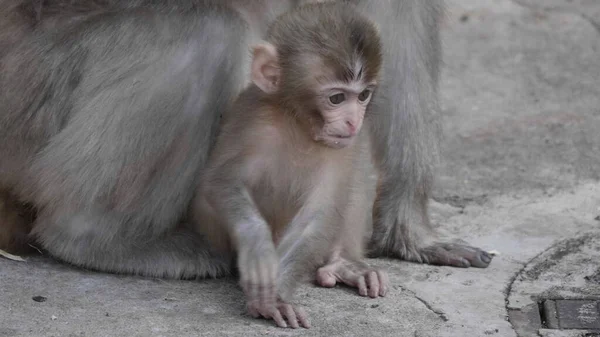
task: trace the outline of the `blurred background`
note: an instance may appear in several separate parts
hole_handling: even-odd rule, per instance
[[[600,177],[600,0],[449,0],[450,16],[444,31],[445,64],[442,86],[443,122],[446,133],[445,153],[441,184],[444,190],[442,196],[452,192],[473,198],[531,189],[552,193],[556,189],[573,187],[588,181],[597,181]]]

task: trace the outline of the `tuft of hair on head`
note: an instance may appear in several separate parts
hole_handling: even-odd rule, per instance
[[[305,4],[281,15],[270,26],[265,40],[274,47],[280,72],[279,77],[278,95],[281,100],[293,97],[296,101],[311,97],[310,87],[325,83],[339,82],[350,83],[354,81],[375,82],[379,80],[382,64],[382,48],[378,27],[365,16],[347,4],[335,2]]]

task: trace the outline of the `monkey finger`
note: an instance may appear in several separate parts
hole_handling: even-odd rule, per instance
[[[356,281],[356,286],[358,289],[359,295],[362,296],[367,296],[368,294],[368,290],[367,283],[364,276],[359,276]],[[346,283],[346,284],[351,285],[350,283]]]
[[[268,318],[272,318],[278,326],[283,328],[287,328],[287,325],[279,310],[278,309],[273,307],[273,309],[270,314],[262,315]]]
[[[302,327],[303,326],[305,328],[310,328],[311,326],[310,321],[307,314],[306,313],[303,308],[299,307],[295,307],[294,310],[295,308],[296,315]]]
[[[379,295],[383,297],[387,294],[389,287],[389,277],[387,273],[388,272],[382,271],[384,270],[377,269],[378,278],[380,283],[380,288]]]
[[[374,298],[378,297],[380,289],[380,283],[377,272],[375,271],[372,271],[368,272],[366,277],[368,289],[368,296],[372,298]]]
[[[279,305],[279,311],[283,311],[283,314],[287,320],[290,327],[294,329],[300,328],[299,327],[298,320],[296,314],[292,305],[286,303]]]
[[[360,296],[367,296],[368,292],[367,281],[363,275],[357,273],[346,265],[338,269],[336,275],[336,279],[341,282],[348,286],[357,288]]]
[[[277,326],[285,328],[287,325],[283,317],[278,309],[274,306],[264,307],[266,306],[259,306],[257,305],[252,308],[250,312],[258,314],[252,316],[255,318],[262,317],[266,319],[272,319],[277,325]]]

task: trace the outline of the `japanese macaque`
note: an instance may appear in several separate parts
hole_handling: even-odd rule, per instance
[[[185,218],[219,127],[219,117],[250,81],[248,48],[263,36],[265,27],[298,0],[179,0],[0,0],[0,189],[14,201],[4,205],[32,204],[38,212],[31,238],[54,258],[94,270],[159,277],[198,278],[229,274],[232,265],[231,258],[214,253],[203,237],[191,229]],[[372,139],[372,152],[379,179],[373,211],[373,226],[369,249],[371,256],[393,256],[412,261],[464,267],[487,267],[491,257],[474,247],[450,244],[436,237],[428,221],[428,206],[437,151],[437,87],[440,61],[439,24],[442,12],[442,0],[338,0],[365,15],[379,26],[382,43],[383,74],[366,112],[370,121],[362,130]],[[5,221],[0,221],[0,231],[14,233]]]
[[[251,77],[253,84],[241,94],[224,119],[218,139],[204,173],[194,205],[194,222],[221,254],[236,252],[241,284],[247,298],[249,313],[274,319],[278,326],[286,327],[285,317],[291,327],[309,326],[305,312],[289,304],[294,288],[299,281],[311,277],[324,286],[334,286],[338,281],[357,288],[361,295],[373,297],[384,296],[387,291],[387,275],[363,262],[363,242],[373,201],[364,200],[368,174],[363,163],[370,161],[370,147],[367,130],[361,130],[370,120],[365,113],[378,84],[382,65],[381,44],[376,27],[351,7],[336,3],[305,5],[280,16],[269,29],[265,42],[252,48]]]

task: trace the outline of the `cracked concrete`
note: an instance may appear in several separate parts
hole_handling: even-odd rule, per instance
[[[70,267],[40,256],[23,263],[0,259],[0,336],[257,336],[264,335],[349,336],[518,336],[585,336],[585,331],[547,329],[527,319],[538,317],[537,300],[545,297],[588,298],[600,296],[595,280],[600,270],[597,248],[600,229],[600,120],[600,0],[452,0],[443,30],[445,62],[441,88],[445,142],[432,211],[433,223],[450,236],[459,237],[485,249],[501,252],[486,270],[446,268],[381,259],[372,261],[389,272],[393,287],[388,297],[369,301],[348,288],[324,289],[308,285],[299,289],[298,300],[312,317],[313,329],[296,331],[275,329],[270,322],[251,319],[244,314],[241,293],[233,280],[189,281],[170,281],[101,274]],[[32,300],[35,295],[47,298],[42,303]]]
[[[406,287],[399,287],[404,291],[406,291],[412,296],[422,303],[429,310],[435,314],[441,319],[445,322],[448,322],[449,320],[445,313],[441,310],[433,307],[432,305],[422,298],[418,296],[415,292],[405,288]]]

